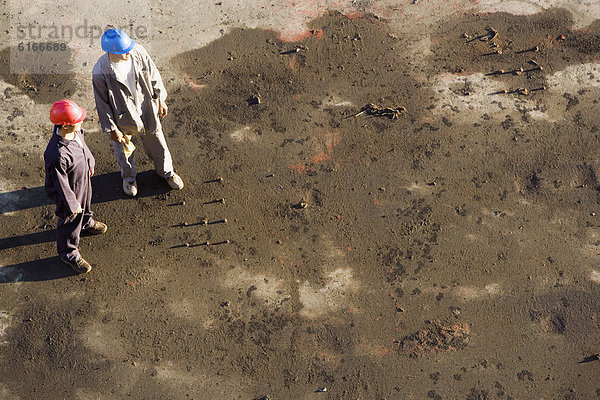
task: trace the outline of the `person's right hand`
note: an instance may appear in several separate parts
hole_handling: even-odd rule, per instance
[[[110,138],[111,140],[116,142],[121,143],[123,139],[123,134],[117,129],[116,129],[110,132]]]

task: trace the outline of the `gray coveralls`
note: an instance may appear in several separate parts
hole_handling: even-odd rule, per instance
[[[120,130],[123,134],[135,135],[140,134],[145,152],[153,160],[157,173],[164,178],[168,178],[174,175],[171,155],[167,146],[158,115],[159,102],[165,102],[167,93],[162,81],[159,71],[143,46],[136,44],[129,54],[132,58],[138,96],[141,101],[141,114],[135,102],[134,97],[128,88],[126,83],[117,78],[107,53],[100,57],[93,69],[92,79],[96,106],[100,124],[103,132],[108,133],[116,129]],[[113,147],[116,160],[121,169],[122,179],[132,184],[136,176],[136,171],[133,159],[133,154],[128,158],[124,155],[122,144],[113,141]]]
[[[45,189],[47,194],[56,204],[55,213],[58,217],[57,232],[57,249],[58,255],[70,261],[77,261],[80,257],[78,246],[82,229],[86,229],[94,225],[93,213],[90,209],[92,194],[92,190],[90,172],[95,168],[95,160],[91,152],[85,143],[83,129],[78,133],[82,146],[75,140],[70,140],[63,138],[57,134],[58,126],[55,126],[51,139],[44,153],[45,167]],[[72,217],[79,205],[84,211]]]

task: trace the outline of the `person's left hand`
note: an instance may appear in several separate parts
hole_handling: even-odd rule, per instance
[[[162,102],[160,102],[158,110],[158,114],[159,116],[164,118],[168,113],[168,108],[166,104]]]

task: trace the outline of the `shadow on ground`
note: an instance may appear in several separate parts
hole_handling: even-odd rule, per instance
[[[41,281],[45,281],[59,279],[75,275],[73,271],[60,262],[59,258],[55,256],[47,258],[30,261],[12,265],[0,267],[0,283],[32,282]]]
[[[56,229],[46,230],[39,232],[18,236],[0,239],[0,250],[5,250],[11,248],[23,246],[33,245],[42,243],[51,242],[56,240]]]
[[[25,188],[15,191],[0,193],[0,214],[44,206],[53,204],[47,196],[43,186],[32,188]],[[121,186],[121,178],[119,172],[99,175],[92,177],[93,195],[92,204],[101,203],[130,198],[123,193]],[[139,186],[137,198],[144,197],[155,196],[167,192],[171,190],[165,180],[161,178],[152,170],[138,173],[137,179]]]

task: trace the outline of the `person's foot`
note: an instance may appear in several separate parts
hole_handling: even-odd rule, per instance
[[[166,180],[170,187],[173,189],[181,190],[184,186],[184,184],[181,178],[175,173],[170,177],[166,178]]]
[[[136,196],[138,191],[137,184],[136,180],[135,179],[132,183],[126,182],[128,181],[123,180],[123,189],[125,193],[126,194],[132,197]]]
[[[107,225],[103,223],[95,220],[93,225],[83,230],[86,234],[92,235],[96,235],[105,233],[107,230]]]
[[[76,272],[80,274],[86,273],[91,271],[92,269],[91,265],[82,257],[81,257],[76,261],[70,261],[62,257],[59,257],[61,261],[65,264],[69,266]]]

